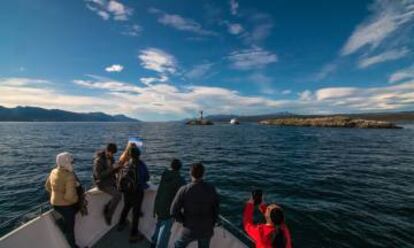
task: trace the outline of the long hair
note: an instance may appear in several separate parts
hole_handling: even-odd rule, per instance
[[[281,227],[280,227],[283,222],[284,224],[284,216],[283,212],[281,208],[277,207],[278,208],[273,208],[270,213],[270,218],[272,222],[275,227],[275,231],[272,236],[272,247],[283,248],[286,246],[286,241],[282,232]]]
[[[137,146],[133,143],[129,142],[127,145],[120,158],[120,163],[123,164],[128,163],[131,158],[130,154],[129,150],[130,152],[131,147],[135,147]]]
[[[128,155],[130,159],[131,160],[133,161],[131,162],[138,163],[140,160],[140,152],[139,148],[138,148],[134,145],[130,147],[128,151]]]

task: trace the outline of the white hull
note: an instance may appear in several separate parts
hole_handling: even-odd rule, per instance
[[[62,233],[55,223],[54,212],[51,210],[38,217],[7,234],[0,239],[0,248],[11,248],[20,247],[41,248],[49,247],[64,248],[69,247]],[[89,214],[86,216],[76,215],[75,231],[76,241],[80,247],[91,247],[95,244],[117,223],[123,205],[122,201],[119,205],[113,217],[112,226],[106,226],[102,212],[104,204],[110,199],[110,196],[94,188],[87,192],[88,208]],[[146,190],[142,207],[143,217],[141,217],[139,227],[140,231],[149,241],[154,230],[156,220],[153,218],[153,203],[156,195],[157,187],[153,186],[150,189]],[[210,247],[237,248],[248,247],[227,230],[222,227],[216,227],[214,236],[212,238]],[[172,227],[169,247],[172,247],[181,230],[182,226],[176,223]],[[196,247],[196,243],[194,242],[188,247]]]

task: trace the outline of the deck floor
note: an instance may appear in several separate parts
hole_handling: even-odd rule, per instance
[[[129,227],[124,229],[122,232],[117,231],[116,226],[111,230],[105,236],[94,245],[93,248],[111,248],[115,247],[124,248],[148,248],[150,247],[150,243],[149,241],[145,239],[139,242],[135,243],[129,243],[129,235],[130,231]]]

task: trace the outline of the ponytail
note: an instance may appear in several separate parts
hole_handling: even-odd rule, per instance
[[[272,222],[275,227],[275,230],[272,236],[272,247],[275,248],[285,248],[286,244],[286,240],[285,239],[284,234],[282,231],[281,226],[284,222],[284,216],[283,212],[281,208],[277,207],[278,208],[273,208],[270,213],[270,218]]]
[[[285,248],[286,244],[286,242],[284,236],[280,227],[277,227],[273,234],[272,241],[272,247],[275,248]]]

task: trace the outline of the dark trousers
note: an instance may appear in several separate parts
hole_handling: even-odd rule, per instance
[[[115,211],[118,204],[121,199],[122,195],[114,186],[106,186],[104,187],[98,187],[99,189],[100,190],[112,196],[112,197],[105,206],[105,208],[107,211],[108,216],[112,217],[112,216]]]
[[[70,206],[53,206],[54,210],[56,211],[62,216],[63,220],[63,231],[65,234],[69,244],[72,247],[77,247],[76,245],[74,231],[75,222],[75,218],[77,210],[76,206],[72,205]]]
[[[198,245],[198,248],[209,248],[210,244],[211,237],[209,238],[197,238],[191,237],[191,235],[185,233],[181,233],[174,245],[175,248],[184,248],[188,246],[191,242],[196,241],[197,241]]]
[[[124,193],[124,206],[122,211],[121,214],[119,222],[120,225],[125,225],[128,214],[132,207],[133,212],[132,223],[131,232],[131,236],[134,236],[138,234],[138,230],[139,220],[141,213],[141,207],[143,199],[144,194],[144,190],[138,190],[137,192],[133,193]]]

